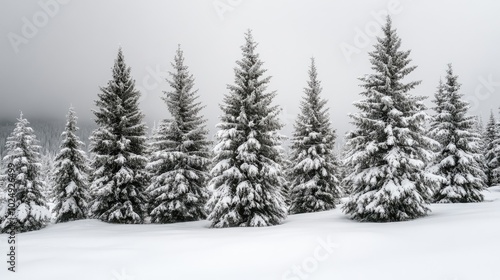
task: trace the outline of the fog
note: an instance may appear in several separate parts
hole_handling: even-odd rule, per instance
[[[38,1],[0,1],[0,8],[0,78],[0,119],[15,119],[21,110],[28,119],[64,118],[71,103],[75,107],[81,121],[90,121],[93,116],[91,112],[100,87],[104,86],[111,77],[111,70],[119,45],[123,48],[126,61],[142,94],[141,105],[149,124],[169,116],[166,107],[161,99],[162,91],[169,89],[165,80],[179,43],[184,51],[185,61],[195,78],[195,85],[206,107],[203,111],[209,120],[208,127],[214,132],[220,111],[218,105],[227,91],[226,86],[234,81],[233,69],[241,56],[240,46],[244,43],[244,31],[252,28],[264,66],[272,77],[269,89],[278,91],[275,102],[283,107],[282,121],[286,124],[284,134],[290,133],[306,83],[310,57],[315,57],[324,97],[328,99],[332,122],[341,137],[349,127],[348,113],[355,111],[352,102],[361,98],[358,77],[371,72],[367,53],[373,49],[375,37],[386,14],[390,14],[402,40],[402,49],[412,49],[411,59],[418,67],[408,78],[412,80],[422,80],[422,84],[414,90],[414,94],[432,96],[440,78],[445,75],[446,63],[452,63],[462,85],[462,92],[471,103],[471,113],[487,118],[491,109],[496,113],[500,103],[500,20],[498,16],[500,1],[357,1],[213,0],[131,1],[118,0],[96,1],[42,0]]]

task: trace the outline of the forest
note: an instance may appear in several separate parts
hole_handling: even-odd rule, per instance
[[[206,126],[207,118],[199,113],[205,105],[199,102],[194,77],[185,63],[182,47],[177,48],[167,80],[171,90],[164,92],[163,100],[171,117],[162,121],[150,131],[144,123],[144,115],[139,108],[140,95],[126,62],[123,50],[119,49],[108,84],[102,87],[95,102],[95,124],[78,126],[77,113],[70,107],[66,122],[28,120],[21,114],[15,125],[3,123],[0,132],[3,160],[0,217],[2,232],[23,232],[41,229],[51,222],[59,223],[90,218],[117,224],[168,223],[208,220],[213,228],[271,226],[283,223],[288,215],[326,211],[340,206],[343,212],[352,219],[361,222],[392,222],[412,220],[430,214],[430,203],[458,203],[483,202],[485,188],[498,184],[500,169],[500,146],[499,127],[493,112],[485,128],[480,119],[468,114],[469,104],[464,100],[460,82],[450,63],[443,70],[443,78],[436,88],[431,109],[424,105],[425,98],[412,94],[422,81],[408,81],[407,77],[418,67],[411,64],[410,50],[400,50],[401,40],[389,17],[371,53],[372,73],[360,78],[363,99],[354,103],[357,112],[350,115],[354,128],[345,135],[346,143],[340,153],[335,151],[336,136],[335,121],[330,118],[314,58],[311,59],[299,113],[296,118],[292,135],[281,135],[280,106],[273,103],[277,93],[267,89],[271,79],[266,73],[251,29],[245,33],[241,59],[236,62],[233,83],[228,85],[223,101],[215,141],[210,140]],[[17,174],[13,180],[7,179],[12,172]],[[284,148],[285,138],[291,146]],[[15,186],[14,192],[7,186]]]

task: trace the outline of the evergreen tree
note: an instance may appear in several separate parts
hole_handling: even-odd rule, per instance
[[[500,175],[498,171],[500,171],[500,163],[499,159],[500,149],[500,136],[499,125],[496,120],[493,113],[491,111],[489,120],[487,124],[486,129],[484,136],[484,142],[486,146],[485,151],[485,159],[486,167],[485,171],[487,178],[486,182],[487,186],[492,186],[500,184]]]
[[[446,80],[444,84],[444,99],[439,108],[435,109],[437,113],[434,118],[430,135],[441,142],[441,149],[435,160],[435,164],[432,168],[434,174],[444,178],[435,192],[433,197],[435,202],[444,203],[469,202],[483,201],[483,196],[480,191],[484,188],[484,184],[483,180],[484,174],[481,168],[481,156],[479,153],[479,147],[480,135],[473,132],[475,123],[475,119],[471,116],[467,116],[467,111],[469,106],[467,102],[463,100],[463,95],[459,93],[460,85],[457,80],[459,77],[454,75],[450,63],[447,70]]]
[[[43,183],[40,175],[41,168],[39,151],[40,147],[33,130],[29,125],[29,123],[25,118],[21,115],[12,134],[7,138],[6,145],[7,154],[3,160],[5,172],[9,163],[13,164],[13,168],[15,176],[14,184],[15,188],[14,198],[15,202],[14,210],[3,211],[5,214],[1,226],[2,232],[23,232],[37,230],[41,229],[49,222],[50,214],[41,191]],[[4,180],[4,192],[7,188],[8,180]]]
[[[45,199],[47,203],[51,203],[54,201],[53,192],[52,185],[53,187],[53,179],[52,175],[54,166],[54,161],[52,153],[50,151],[46,150],[44,154],[41,157],[41,165],[42,187],[42,194]]]
[[[372,68],[376,73],[361,78],[364,99],[353,104],[362,112],[351,115],[355,129],[347,134],[348,151],[345,160],[350,172],[346,179],[346,184],[350,185],[352,193],[342,209],[355,220],[378,222],[403,221],[426,215],[429,210],[427,205],[431,194],[430,186],[435,183],[435,179],[423,169],[433,156],[431,149],[436,142],[425,136],[425,123],[428,117],[425,112],[424,97],[412,95],[410,91],[421,82],[417,81],[404,83],[403,79],[414,70],[417,66],[408,66],[411,61],[409,57],[411,51],[400,51],[401,40],[393,27],[389,16],[383,30],[383,35],[377,39],[374,51],[370,53]]]
[[[85,145],[75,134],[78,129],[77,124],[77,118],[73,108],[71,107],[68,114],[65,130],[62,134],[63,139],[60,146],[60,150],[55,159],[54,170],[52,177],[54,182],[52,189],[54,190],[55,205],[53,212],[55,215],[55,222],[57,223],[83,219],[87,218],[88,208],[88,203],[90,199],[88,188],[88,169],[86,155],[81,148]]]
[[[349,169],[347,162],[343,160],[339,160],[339,167],[338,178],[340,182],[341,193],[341,197],[342,196],[350,195],[352,193],[352,189],[350,185],[347,184],[347,180],[346,179],[349,174],[350,174]],[[347,156],[348,152],[348,146],[347,146],[344,141],[344,146],[343,144],[341,150],[339,153],[339,158],[344,160]]]
[[[263,64],[255,50],[257,45],[250,30],[245,35],[245,43],[242,47],[243,57],[237,64],[235,70],[235,85],[228,85],[229,93],[224,96],[224,104],[220,106],[224,114],[220,117],[221,121],[217,126],[219,130],[217,134],[218,143],[214,149],[216,155],[214,159],[215,165],[211,172],[213,178],[210,182],[210,186],[214,191],[213,195],[209,201],[208,207],[211,212],[208,218],[211,222],[211,227],[262,226],[279,225],[286,217],[287,211],[283,195],[284,184],[286,180],[282,171],[283,155],[281,145],[283,137],[278,133],[282,126],[278,119],[279,107],[272,105],[276,92],[267,92],[267,86],[271,77],[264,76],[265,70],[261,68]]]
[[[291,200],[290,213],[298,213],[315,212],[333,209],[341,193],[340,184],[336,176],[339,172],[338,163],[334,155],[335,139],[335,132],[331,127],[328,110],[325,106],[327,101],[320,96],[322,89],[319,81],[317,77],[317,70],[313,59],[312,58],[309,74],[308,87],[305,88],[305,95],[301,103],[301,112],[298,116],[294,128],[291,149],[291,156],[290,161],[294,163],[290,171],[291,195]]]
[[[94,199],[90,207],[92,216],[106,222],[119,223],[142,223],[146,214],[146,204],[148,200],[145,191],[148,182],[148,178],[145,169],[147,163],[146,152],[146,127],[143,121],[144,115],[139,111],[138,101],[140,94],[135,88],[135,84],[130,75],[130,68],[126,66],[121,48],[113,68],[113,77],[106,87],[102,87],[98,99],[95,103],[98,109],[94,111],[98,128],[93,131],[91,138],[91,147],[90,151],[95,155],[91,167],[93,168],[91,189],[94,193]]]
[[[443,112],[443,105],[446,101],[445,85],[443,83],[441,78],[439,82],[436,93],[434,95],[434,99],[431,101],[435,104],[434,111],[435,109],[437,115],[442,114]],[[432,138],[437,141],[440,145],[435,147],[434,151],[437,153],[441,150],[441,146],[446,144],[446,139],[444,136],[440,135],[433,135]],[[440,124],[437,122],[431,122],[430,124],[430,128],[428,132],[429,135],[431,130],[432,131],[436,129],[436,126]]]
[[[151,161],[147,167],[153,176],[148,191],[151,198],[151,221],[155,223],[167,223],[200,220],[206,218],[205,205],[209,197],[206,187],[209,177],[208,169],[210,162],[210,143],[207,139],[208,131],[203,124],[207,121],[201,116],[200,112],[203,107],[198,101],[197,90],[193,90],[194,78],[188,71],[188,67],[184,65],[184,56],[179,46],[172,66],[175,71],[169,73],[172,79],[168,80],[172,90],[166,93],[165,101],[172,118],[161,123],[152,143],[152,154]]]
[[[476,151],[480,156],[478,160],[479,168],[483,171],[481,177],[485,185],[488,181],[488,177],[486,173],[487,169],[486,156],[485,158],[486,152],[486,148],[487,144],[485,141],[485,130],[482,118],[480,115],[477,115],[473,117],[474,123],[473,127],[472,132],[477,134],[479,137],[478,143],[478,147]]]
[[[486,132],[485,131],[483,120],[481,115],[476,115],[475,117],[474,115],[475,121],[474,131],[480,135],[482,135]]]
[[[290,161],[291,156],[290,155],[290,149],[287,150],[283,149],[282,158],[282,167],[284,175],[284,180],[283,186],[281,192],[284,199],[285,205],[288,213],[291,205],[290,192],[291,186],[290,188],[290,183],[292,179],[292,171],[294,163]]]

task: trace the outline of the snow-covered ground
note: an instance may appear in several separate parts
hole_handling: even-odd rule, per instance
[[[433,280],[500,280],[500,187],[494,187],[485,192],[486,199],[485,203],[432,205],[432,213],[427,217],[408,222],[377,224],[351,221],[338,209],[326,212],[290,216],[285,223],[279,226],[263,228],[245,228],[209,229],[207,221],[162,225],[120,225],[108,224],[95,220],[88,220],[51,225],[41,231],[18,234],[18,260],[15,273],[7,271],[6,255],[7,251],[7,234],[0,235],[0,280],[16,279],[33,280],[37,279],[92,280],[149,280],[153,279],[172,280],[190,279],[241,280],[287,279],[370,280]]]

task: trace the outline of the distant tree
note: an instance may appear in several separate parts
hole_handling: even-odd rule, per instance
[[[321,97],[322,88],[317,77],[317,71],[313,58],[309,71],[309,79],[301,105],[301,111],[295,123],[292,141],[290,162],[292,162],[290,179],[291,189],[290,195],[291,199],[290,213],[298,213],[315,212],[333,209],[341,194],[340,183],[337,177],[339,170],[337,159],[334,154],[335,140],[335,132],[332,128],[327,108],[325,108],[327,101]]]
[[[439,82],[436,93],[434,94],[434,98],[432,101],[435,105],[436,106],[432,108],[436,112],[436,116],[442,114],[443,114],[444,106],[446,99],[445,85],[443,83],[441,78]],[[439,152],[442,146],[446,144],[446,136],[437,134],[430,136],[440,144],[439,146],[435,146],[434,150],[435,152]],[[431,122],[430,124],[430,128],[428,132],[429,135],[431,130],[432,131],[436,130],[437,128],[440,124],[439,122]]]
[[[14,198],[14,210],[2,211],[5,215],[2,220],[1,228],[2,232],[9,232],[13,231],[18,233],[42,229],[49,222],[50,214],[41,191],[43,183],[40,172],[41,168],[39,151],[40,147],[33,130],[29,125],[29,123],[25,118],[21,115],[12,134],[7,138],[6,145],[7,155],[3,158],[4,172],[8,170],[7,166],[10,162],[13,166],[15,178],[13,183],[15,187]],[[8,180],[4,180],[4,193],[7,187]],[[9,174],[3,173],[4,177]]]
[[[487,124],[486,129],[484,136],[484,142],[486,146],[485,152],[486,174],[487,178],[486,182],[487,186],[492,186],[500,184],[500,136],[499,125],[496,120],[493,113],[491,111],[489,120]]]
[[[170,73],[171,78],[169,82],[171,89],[164,98],[172,118],[162,122],[156,132],[151,145],[152,149],[151,160],[147,168],[152,175],[151,184],[147,190],[151,199],[151,221],[155,223],[166,223],[201,220],[206,218],[205,205],[209,197],[209,193],[206,187],[209,179],[210,150],[210,143],[207,139],[208,131],[205,127],[206,120],[200,113],[203,107],[198,100],[197,90],[193,90],[194,80],[184,63],[183,53],[179,46],[172,64],[174,71]]]
[[[53,192],[52,188],[53,184],[53,180],[52,176],[54,165],[54,158],[52,153],[48,150],[46,150],[44,154],[41,155],[41,168],[42,186],[42,190],[41,190],[44,198],[45,198],[47,203],[52,203],[54,198],[53,196]]]
[[[252,34],[249,30],[245,35],[245,43],[242,47],[243,58],[235,63],[235,85],[228,85],[229,92],[224,98],[224,103],[221,107],[222,111],[221,122],[216,126],[220,129],[217,133],[218,143],[214,149],[216,154],[214,160],[215,165],[211,172],[213,178],[208,185],[215,191],[208,204],[210,212],[209,218],[212,227],[267,226],[280,224],[286,217],[287,211],[283,191],[286,180],[282,171],[283,155],[281,146],[283,138],[279,133],[282,126],[278,119],[280,109],[272,103],[276,93],[266,91],[270,78],[263,75],[267,71],[261,68],[263,64],[255,50],[257,45],[253,38]]]
[[[88,203],[90,199],[89,192],[88,174],[89,170],[85,153],[81,148],[85,145],[75,133],[78,129],[77,124],[77,118],[73,108],[71,107],[68,114],[65,130],[62,134],[62,141],[60,146],[60,150],[55,159],[54,169],[52,177],[53,179],[53,194],[55,205],[53,211],[55,215],[55,222],[57,223],[83,219],[87,218],[88,208]]]
[[[290,155],[291,150],[283,150],[282,155],[282,166],[284,178],[284,181],[283,186],[281,190],[281,193],[284,199],[285,205],[288,213],[291,205],[290,192],[291,187],[290,184],[293,174],[293,169],[294,163],[290,161],[291,156]]]
[[[463,95],[459,93],[460,85],[457,80],[459,78],[453,74],[451,65],[449,63],[445,82],[443,86],[444,92],[444,98],[440,105],[436,109],[437,114],[434,117],[430,131],[430,135],[440,142],[442,146],[433,166],[432,170],[434,174],[446,179],[440,183],[434,194],[434,201],[440,203],[475,202],[483,200],[483,196],[480,191],[484,189],[484,184],[483,179],[485,175],[481,168],[480,142],[480,135],[473,131],[476,122],[474,117],[467,115],[469,104],[463,100]]]
[[[392,25],[392,20],[388,17],[382,36],[378,38],[374,51],[370,53],[372,68],[376,73],[361,78],[364,99],[354,104],[361,112],[351,115],[355,129],[347,134],[348,151],[345,160],[350,172],[346,179],[346,184],[352,186],[350,198],[343,206],[343,210],[355,220],[377,222],[387,222],[408,220],[423,216],[429,212],[428,203],[432,193],[430,187],[437,182],[424,168],[433,155],[431,150],[433,145],[438,145],[433,140],[425,136],[425,123],[428,118],[422,96],[413,96],[410,91],[421,82],[417,81],[404,83],[404,78],[414,70],[416,66],[410,66],[409,51],[400,51],[401,41]]]
[[[486,152],[487,144],[485,141],[485,130],[482,118],[480,115],[477,115],[473,116],[474,123],[473,127],[471,131],[479,136],[478,145],[476,152],[479,156],[478,161],[479,167],[483,172],[481,177],[484,183],[487,184],[488,180],[488,176],[486,174],[488,167],[487,169],[486,156],[485,158]]]
[[[348,147],[345,143],[341,148],[339,154],[338,159],[339,157],[339,168],[338,177],[340,184],[341,192],[341,196],[351,195],[352,190],[351,186],[347,183],[347,178],[350,173],[348,164],[347,162],[343,160],[347,157],[348,152]]]
[[[106,222],[134,224],[142,223],[147,213],[146,204],[148,200],[145,189],[148,184],[148,178],[145,168],[147,163],[146,150],[146,132],[147,128],[143,121],[144,116],[139,109],[138,101],[140,96],[130,75],[130,69],[125,63],[123,54],[120,48],[113,69],[113,78],[109,81],[107,86],[102,88],[96,103],[98,110],[94,111],[98,128],[93,131],[91,138],[91,152],[95,155],[92,164],[92,182],[91,187],[94,199],[90,207],[92,216]]]

